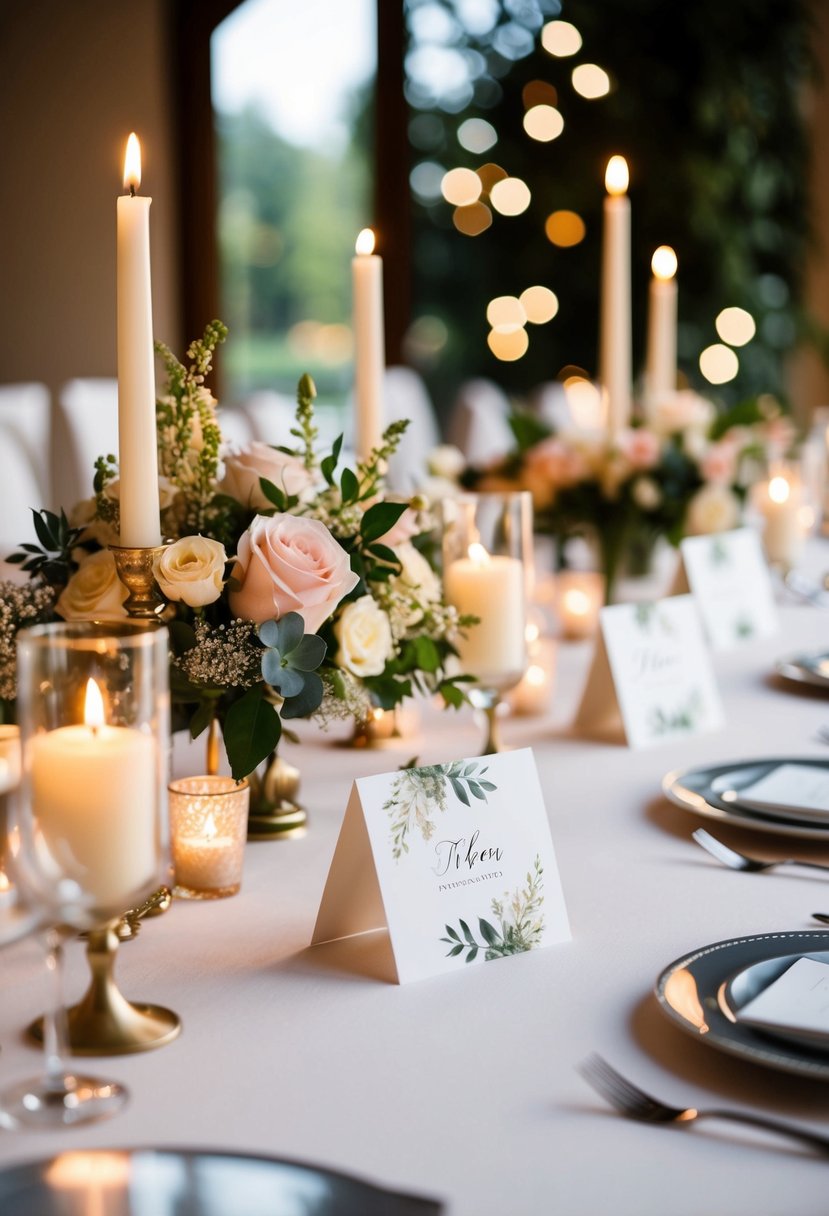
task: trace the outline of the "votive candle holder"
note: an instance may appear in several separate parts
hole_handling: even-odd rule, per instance
[[[176,779],[169,784],[169,806],[172,856],[175,879],[174,896],[192,899],[214,899],[232,896],[240,891],[249,806],[249,788],[247,780],[236,782],[231,776],[205,775]]]

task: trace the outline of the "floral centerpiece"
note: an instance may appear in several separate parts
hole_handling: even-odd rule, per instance
[[[463,480],[479,489],[515,486],[532,492],[537,527],[557,538],[561,554],[572,537],[585,536],[597,543],[609,601],[622,568],[633,574],[642,572],[660,536],[676,546],[685,535],[713,533],[730,529],[739,523],[748,491],[770,462],[788,450],[794,435],[792,424],[772,398],[759,398],[719,414],[713,403],[687,390],[667,397],[650,409],[647,420],[638,420],[611,437],[604,432],[573,429],[556,433],[534,417],[520,413],[511,419],[517,449],[492,467],[467,470]]]
[[[214,720],[220,724],[233,776],[243,778],[276,749],[286,720],[312,716],[324,724],[335,718],[366,719],[372,705],[392,708],[415,691],[437,691],[452,707],[462,704],[464,676],[450,673],[455,631],[469,623],[443,601],[441,584],[428,557],[431,522],[421,501],[391,501],[384,495],[383,472],[407,425],[393,422],[367,460],[340,469],[342,435],[324,456],[317,451],[313,382],[307,374],[300,379],[293,446],[274,448],[256,441],[238,451],[223,451],[217,403],[205,385],[215,350],[228,331],[215,321],[188,350],[186,367],[162,344],[157,344],[169,380],[156,408],[163,536],[170,538],[155,562],[155,577],[167,604],[163,614],[172,638],[171,687],[175,725],[198,737]],[[44,620],[116,619],[125,616],[126,589],[119,581],[109,544],[118,543],[118,464],[110,454],[96,461],[93,496],[70,513],[33,512],[38,543],[26,544],[9,558],[31,577],[27,584],[0,583],[0,690],[5,718],[14,711],[14,636],[18,628]]]

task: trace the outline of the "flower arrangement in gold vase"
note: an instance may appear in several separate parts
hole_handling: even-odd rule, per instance
[[[363,721],[374,705],[390,710],[415,691],[440,693],[450,707],[463,703],[465,676],[452,673],[453,637],[469,623],[446,604],[429,552],[430,518],[421,500],[395,501],[386,496],[382,471],[404,434],[406,422],[393,422],[367,460],[340,468],[342,435],[323,456],[318,452],[313,380],[306,374],[300,379],[292,446],[274,447],[256,441],[237,451],[224,449],[217,403],[205,384],[217,345],[227,336],[225,325],[215,320],[188,349],[186,366],[163,344],[156,345],[167,372],[167,385],[156,406],[162,534],[169,538],[155,562],[155,577],[166,604],[163,614],[171,638],[171,690],[175,729],[188,728],[194,738],[218,722],[233,776],[241,780],[276,750],[286,720],[312,717],[323,725],[338,717]],[[66,513],[33,512],[37,539],[10,556],[30,578],[26,584],[0,583],[0,694],[4,718],[14,716],[14,637],[19,628],[43,619],[113,619],[126,616],[125,591],[108,545],[118,542],[118,469],[114,456],[104,455],[96,461],[93,497]]]

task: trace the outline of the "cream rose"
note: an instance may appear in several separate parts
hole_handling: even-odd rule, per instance
[[[710,534],[728,530],[738,526],[740,515],[740,503],[734,494],[724,486],[715,483],[711,483],[702,487],[693,497],[688,506],[685,523],[687,533],[694,535]]]
[[[313,478],[300,459],[281,452],[260,441],[253,441],[237,452],[226,455],[224,459],[225,475],[220,487],[223,492],[248,507],[255,509],[265,509],[274,505],[263,495],[260,484],[260,478],[265,478],[287,494],[300,496],[312,486]]]
[[[113,554],[108,550],[100,550],[86,557],[82,564],[66,585],[56,603],[56,610],[66,621],[115,620],[128,616],[123,604],[129,593],[118,577]]]
[[[361,677],[381,674],[393,648],[392,632],[388,616],[368,594],[345,606],[335,627],[334,631],[339,643],[337,663],[356,676]]]
[[[197,535],[180,538],[162,552],[156,559],[153,567],[156,579],[163,594],[168,600],[180,601],[193,608],[201,607],[214,602],[221,594],[227,556],[223,545],[217,541]]]
[[[277,514],[272,517],[256,516],[240,540],[233,577],[241,586],[228,594],[231,611],[240,618],[260,623],[294,611],[303,617],[307,632],[315,632],[359,581],[358,576],[351,570],[348,556],[321,521],[285,514]]]
[[[409,542],[397,546],[395,551],[402,570],[390,580],[390,586],[410,603],[410,608],[405,616],[404,624],[409,627],[422,619],[425,607],[439,601],[441,597],[441,584],[428,562],[418,550]]]

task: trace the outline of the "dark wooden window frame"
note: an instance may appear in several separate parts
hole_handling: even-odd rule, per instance
[[[174,131],[179,179],[179,227],[182,331],[187,341],[202,332],[205,324],[219,314],[219,265],[216,238],[217,185],[215,141],[211,89],[211,33],[243,0],[174,0],[171,11],[174,76],[171,82],[175,106]],[[388,364],[402,363],[404,337],[411,315],[411,223],[408,182],[409,166],[406,107],[403,90],[404,17],[402,0],[377,0],[377,73],[375,97],[374,200],[373,222],[378,234],[378,251],[384,255],[386,347]]]

